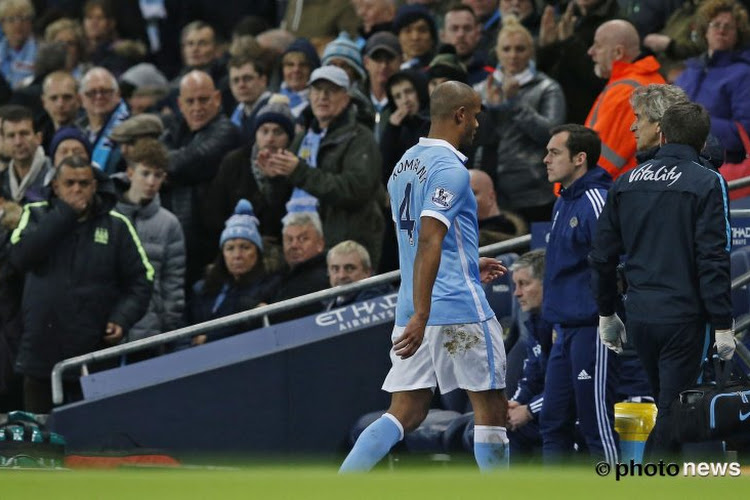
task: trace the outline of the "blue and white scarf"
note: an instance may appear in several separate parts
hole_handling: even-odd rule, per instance
[[[117,146],[109,137],[113,129],[122,122],[130,117],[130,112],[127,105],[123,99],[112,113],[107,123],[104,125],[95,138],[92,158],[92,162],[98,165],[100,169],[109,174],[114,173],[107,170],[111,167],[108,164],[111,153]]]
[[[318,133],[311,127],[304,136],[297,155],[304,160],[310,168],[317,168],[317,160],[318,154],[322,140],[325,137],[326,129]],[[295,187],[286,206],[288,213],[297,212],[308,212],[317,210],[318,201],[316,197],[310,194],[301,188]]]

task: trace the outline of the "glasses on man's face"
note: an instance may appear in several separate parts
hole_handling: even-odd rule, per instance
[[[735,31],[737,28],[735,24],[729,23],[722,23],[717,21],[713,21],[708,24],[708,28],[718,31]]]
[[[5,23],[14,23],[29,22],[33,20],[32,16],[24,15],[17,15],[13,16],[7,16],[0,19],[0,22]]]
[[[100,88],[98,89],[91,89],[87,90],[82,94],[86,97],[90,99],[94,98],[98,96],[103,97],[111,97],[114,93],[114,89],[110,88]]]

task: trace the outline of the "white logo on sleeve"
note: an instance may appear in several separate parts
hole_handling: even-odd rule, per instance
[[[590,380],[592,377],[587,373],[585,369],[584,368],[578,375],[578,380]]]
[[[448,209],[450,208],[455,197],[455,194],[449,191],[444,188],[438,187],[433,194],[431,199],[433,203],[444,209]]]

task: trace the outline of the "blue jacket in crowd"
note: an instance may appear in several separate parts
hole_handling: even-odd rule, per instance
[[[587,259],[591,248],[598,218],[603,208],[612,180],[608,173],[600,167],[595,167],[587,172],[569,187],[562,189],[553,211],[553,220],[547,247],[544,284],[543,318],[550,323],[569,327],[580,326],[596,326],[598,322],[598,311],[591,289],[591,273]]]
[[[711,133],[717,137],[726,151],[729,161],[738,162],[744,157],[744,149],[734,122],[740,122],[746,130],[750,133],[750,51],[715,51],[711,58],[705,54],[687,61],[685,71],[676,79],[676,84],[684,89],[691,101],[701,104],[708,110],[711,118]]]

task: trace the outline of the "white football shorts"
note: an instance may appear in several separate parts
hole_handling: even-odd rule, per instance
[[[458,388],[471,391],[481,391],[505,388],[506,358],[502,334],[502,327],[494,317],[482,323],[427,326],[422,344],[414,355],[406,359],[399,358],[391,348],[390,355],[392,366],[381,388],[389,393],[439,387],[443,394]],[[404,327],[394,326],[392,337],[393,342],[402,335]]]

